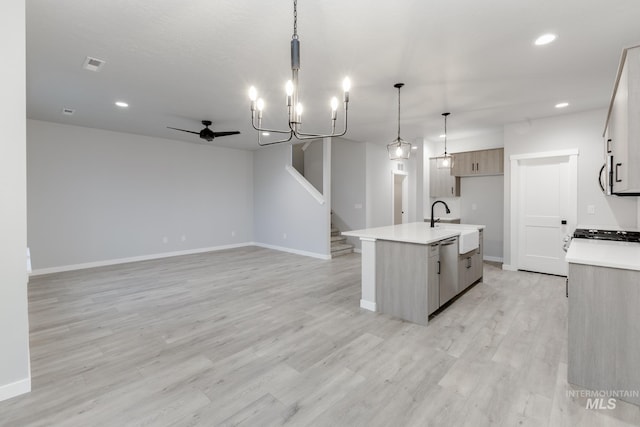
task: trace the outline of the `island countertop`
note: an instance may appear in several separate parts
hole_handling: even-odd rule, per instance
[[[456,224],[437,224],[435,228],[430,228],[430,223],[420,222],[409,223],[343,232],[342,231],[341,235],[380,240],[385,240],[421,244],[428,244],[452,237],[460,235],[460,230],[469,229],[475,229],[480,230],[485,228],[485,225]]]
[[[570,263],[592,265],[597,266],[640,271],[640,244],[631,242],[622,242],[573,238],[566,255],[566,260]]]

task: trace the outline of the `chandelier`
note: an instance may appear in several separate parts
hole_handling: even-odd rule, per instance
[[[447,153],[447,117],[451,113],[447,112],[442,114],[444,117],[444,154],[436,158],[436,162],[437,168],[452,168],[453,164],[453,159],[451,155]]]
[[[285,88],[288,113],[288,130],[267,129],[262,126],[263,112],[265,105],[264,100],[258,97],[258,93],[255,87],[249,87],[249,97],[251,101],[251,120],[253,128],[258,132],[258,145],[263,146],[287,142],[291,141],[293,137],[300,140],[316,139],[327,137],[337,137],[345,135],[347,131],[347,114],[349,98],[350,81],[347,76],[343,81],[344,129],[340,132],[336,132],[337,113],[339,102],[337,98],[333,97],[330,102],[331,112],[331,132],[324,134],[303,132],[301,128],[303,108],[298,97],[298,74],[300,67],[300,43],[297,31],[297,0],[294,0],[293,18],[294,17],[293,33],[291,41],[291,61],[292,79],[286,83]],[[282,135],[281,139],[264,143],[261,138],[263,134],[267,135],[272,133]]]
[[[387,145],[388,153],[390,160],[397,160],[408,159],[410,156],[411,148],[412,148],[411,144],[403,140],[400,136],[400,90],[404,85],[404,83],[397,83],[393,86],[398,89],[398,134],[396,139],[391,143]]]

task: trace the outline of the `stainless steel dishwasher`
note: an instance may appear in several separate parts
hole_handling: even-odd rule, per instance
[[[458,294],[458,237],[454,237],[440,242],[440,248],[439,253],[440,257],[439,282],[439,302],[441,306]]]

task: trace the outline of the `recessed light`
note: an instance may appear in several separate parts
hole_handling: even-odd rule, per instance
[[[538,46],[549,44],[555,40],[557,36],[554,34],[549,33],[540,36],[535,40],[534,44]]]
[[[412,150],[417,150],[418,148],[418,146],[414,145],[413,147],[412,145]]]
[[[262,135],[264,136],[268,136],[271,134],[268,132],[262,132]]]
[[[130,105],[127,103],[122,101],[119,101],[115,102],[115,105],[122,108],[126,108]]]
[[[559,108],[564,108],[569,106],[569,103],[567,102],[562,102],[557,104],[556,103],[555,108],[561,109]]]
[[[444,134],[439,135],[440,138],[444,138],[447,136]]]

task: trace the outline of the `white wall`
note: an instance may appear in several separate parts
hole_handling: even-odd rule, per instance
[[[504,133],[505,148],[504,205],[504,260],[505,264],[511,264],[510,250],[511,222],[510,201],[510,166],[509,155],[553,151],[574,148],[578,148],[578,224],[605,226],[609,225],[632,228],[637,226],[637,209],[638,203],[635,197],[625,198],[604,195],[598,185],[598,173],[604,161],[603,141],[602,136],[607,111],[603,109],[573,114],[569,114],[543,119],[506,125]],[[590,204],[595,207],[595,214],[587,214],[587,208]]]
[[[361,229],[366,228],[365,215],[365,172],[366,168],[365,159],[365,144],[342,139],[334,139],[332,145],[332,193],[331,208],[333,212],[332,217],[332,223],[341,231]],[[351,237],[346,239],[357,248],[361,248],[359,238]]]
[[[479,224],[487,226],[483,231],[484,253],[485,259],[501,262],[503,258],[503,233],[504,175],[499,175],[490,176],[468,177],[461,178],[461,196],[459,200],[461,222],[469,224]]]
[[[365,149],[366,173],[366,187],[365,192],[366,204],[366,228],[385,226],[392,224],[392,171],[398,170],[400,164],[408,178],[409,207],[408,222],[423,221],[423,181],[422,144],[417,144],[419,148],[416,152],[412,152],[410,160],[394,161],[389,160],[386,145],[370,143],[366,143]]]
[[[254,239],[257,244],[320,257],[330,257],[330,203],[320,204],[312,194],[293,177],[286,167],[291,165],[291,147],[288,143],[262,148],[253,152],[254,160]],[[326,168],[331,168],[330,152],[331,142],[328,142],[328,158],[325,163]],[[326,187],[325,196],[330,201],[330,181],[325,180]]]
[[[253,161],[251,152],[74,126],[28,120],[28,238],[34,270],[150,255],[209,248],[251,242],[253,238]]]
[[[0,143],[0,318],[0,401],[30,391],[28,317],[27,308],[26,235],[26,139],[25,56],[25,2],[18,0],[5,0],[0,15],[0,52],[2,52],[2,65],[0,69],[0,92],[2,96],[0,107],[0,125],[2,132]]]

